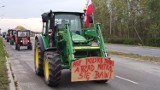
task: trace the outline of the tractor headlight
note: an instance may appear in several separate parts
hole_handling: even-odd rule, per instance
[[[104,56],[109,57],[109,54],[107,53],[104,54],[106,55]]]
[[[29,43],[29,40],[28,41]]]
[[[105,53],[106,57],[109,59],[111,59],[108,53]]]
[[[74,54],[72,54],[73,59],[74,58]]]
[[[22,41],[23,40],[19,41],[22,42]]]

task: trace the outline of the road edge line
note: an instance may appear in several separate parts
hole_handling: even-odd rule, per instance
[[[127,81],[134,84],[138,85],[139,83],[129,79],[121,77],[121,76],[116,75],[115,77],[116,77],[123,80]]]
[[[7,68],[8,72],[7,70],[8,75],[9,85],[9,90],[16,90],[15,82],[14,81],[11,69],[10,70],[10,66],[7,56],[6,59],[6,64]]]
[[[16,77],[15,77],[13,72],[12,72],[10,63],[7,56],[8,56],[8,52],[7,52],[5,43],[4,42],[4,38],[3,41],[3,45],[4,43],[3,47],[5,51],[6,55],[5,57],[6,61],[7,72],[8,76],[9,86],[9,90],[20,90],[18,88],[18,84],[16,85],[17,80]]]
[[[147,62],[155,64],[158,64],[159,66],[160,62],[152,61],[140,59],[131,57],[123,56],[124,55],[119,55],[109,54],[112,56],[117,56],[123,58],[134,60],[134,61]],[[133,53],[121,52],[113,50],[109,50],[111,51],[119,53],[122,53],[136,55],[134,54]],[[138,55],[146,57],[145,56],[147,55],[143,55],[137,54]],[[154,56],[153,55],[153,57],[154,57]]]

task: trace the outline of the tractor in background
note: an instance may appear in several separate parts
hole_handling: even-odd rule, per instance
[[[4,39],[6,35],[6,32],[5,33],[4,31],[2,35]]]
[[[15,34],[16,30],[12,29],[9,29],[6,37],[6,41],[10,43],[10,45],[14,45],[15,39]]]
[[[32,45],[30,37],[30,30],[17,30],[15,33],[15,48],[16,50],[20,50],[21,45],[22,46],[26,46],[28,48],[26,49],[32,50]]]
[[[71,80],[72,82],[85,81],[94,81],[100,83],[106,83],[109,79],[113,79],[114,69],[114,61],[109,58],[108,53],[105,46],[101,30],[101,26],[98,22],[96,25],[95,23],[93,27],[87,28],[83,25],[84,17],[85,17],[84,13],[80,12],[54,12],[50,11],[42,14],[43,27],[42,34],[36,36],[35,39],[34,53],[35,59],[34,57],[35,70],[36,74],[40,76],[44,76],[46,84],[49,86],[53,86],[55,87],[59,85],[61,78],[62,73],[61,73],[63,69],[70,69],[71,71]],[[92,19],[90,19],[90,23],[93,23]]]

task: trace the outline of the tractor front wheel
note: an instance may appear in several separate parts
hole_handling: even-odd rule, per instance
[[[32,50],[32,45],[30,45],[30,50]]]
[[[15,50],[17,50],[17,44],[15,44]]]
[[[17,44],[17,50],[20,51],[20,46],[21,45]]]
[[[35,71],[38,76],[43,76],[43,52],[42,52],[40,47],[39,42],[38,40],[35,40],[35,44],[34,55],[34,61],[35,67]]]
[[[48,52],[50,51],[46,52],[45,51],[44,58],[44,71],[45,81],[47,85],[53,87],[51,86],[56,87],[59,85],[61,77],[61,61],[58,53],[54,52]]]
[[[8,42],[9,42],[9,39],[5,40]]]
[[[32,45],[30,45],[28,46],[27,47],[28,50],[32,50]]]

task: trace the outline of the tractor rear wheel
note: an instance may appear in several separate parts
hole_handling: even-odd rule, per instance
[[[14,40],[12,38],[10,41],[11,46],[12,45],[14,45]]]
[[[37,40],[35,40],[35,44],[34,55],[34,61],[35,67],[35,71],[38,76],[43,76],[43,54],[39,44],[39,41]]]
[[[9,42],[9,39],[7,39],[7,42]]]
[[[14,42],[12,41],[11,40],[10,45],[14,45]]]
[[[51,86],[56,87],[59,85],[61,77],[61,61],[58,53],[56,52],[51,52],[47,51],[49,52],[45,52],[44,57],[44,71],[45,81],[47,85],[53,87]]]

